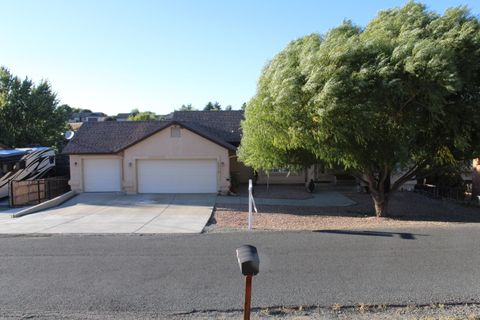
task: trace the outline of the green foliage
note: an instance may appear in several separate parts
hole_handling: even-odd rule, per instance
[[[186,104],[188,105],[183,104],[178,110],[179,111],[195,111],[198,110],[191,105],[193,104]]]
[[[244,102],[241,106],[241,110],[245,110],[247,106],[248,105]]]
[[[53,146],[58,147],[63,140],[63,133],[67,130],[67,126],[66,122],[72,109],[67,105],[58,106],[58,101],[48,82],[42,81],[37,85],[27,78],[21,81],[18,77],[12,75],[6,68],[0,66],[0,143],[13,147],[25,147],[31,145]]]
[[[135,109],[132,109],[130,113],[131,113],[131,116],[135,116],[140,113],[139,109],[137,108],[133,108]]]
[[[206,111],[219,111],[221,110],[221,106],[219,102],[213,102],[215,103],[209,102],[208,102],[206,106],[205,106],[203,110]]]
[[[128,120],[135,121],[150,121],[157,120],[157,117],[155,113],[149,111],[141,112],[137,110],[139,109],[133,109],[132,112],[132,114],[128,119]],[[137,111],[135,112],[133,112],[133,111]]]
[[[230,105],[228,105],[225,107],[225,111],[232,111],[232,106]]]
[[[374,195],[388,193],[389,187],[384,184],[396,170],[407,173],[392,188],[398,188],[403,181],[415,175],[416,171],[430,163],[451,162],[455,159],[472,158],[480,153],[480,22],[464,8],[453,8],[440,15],[427,11],[423,5],[411,1],[403,7],[381,12],[363,29],[348,21],[324,35],[313,34],[293,41],[265,67],[258,82],[257,93],[248,104],[239,154],[241,160],[256,169],[267,169],[286,165],[311,163],[319,160],[330,165],[338,165],[364,175]]]

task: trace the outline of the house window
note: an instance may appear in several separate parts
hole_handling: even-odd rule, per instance
[[[177,138],[181,137],[181,131],[180,127],[171,127],[171,137],[173,138]]]

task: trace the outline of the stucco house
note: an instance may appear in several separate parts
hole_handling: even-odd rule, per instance
[[[73,112],[68,122],[71,123],[92,122],[99,122],[104,121],[107,117],[107,115],[102,112],[75,112],[74,114]]]
[[[236,171],[241,182],[245,182],[252,176],[252,171],[236,161],[236,151],[241,139],[240,122],[243,118],[243,111],[225,111],[217,112],[190,111],[186,112],[176,112],[170,121],[85,122],[62,152],[70,156],[70,183],[72,190],[83,192],[165,193],[227,193],[230,187],[230,171]]]

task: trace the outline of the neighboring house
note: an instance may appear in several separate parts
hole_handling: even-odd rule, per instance
[[[243,118],[243,111],[228,111],[216,112],[191,111],[187,112],[175,112],[171,120],[165,121],[129,121],[93,123],[85,122],[63,151],[70,156],[71,190],[82,192],[168,193],[227,193],[230,187],[230,171],[237,171],[241,181],[246,182],[253,172],[236,161],[236,151],[241,139],[240,122]]]
[[[79,130],[79,129],[82,125],[84,123],[80,122],[78,123],[68,123],[68,126],[70,130],[75,131],[75,132]]]
[[[105,121],[105,120],[108,116],[102,112],[75,112],[74,114],[73,112],[68,122],[70,123],[89,122],[100,122]]]
[[[115,116],[116,121],[120,121],[118,122],[125,121],[129,121],[128,119],[131,115],[132,117],[132,113],[118,113],[116,117]]]

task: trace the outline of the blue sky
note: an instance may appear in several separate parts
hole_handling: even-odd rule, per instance
[[[258,76],[265,63],[294,39],[313,32],[323,33],[347,19],[364,26],[379,10],[403,5],[405,1],[369,1],[251,0],[172,0],[168,1],[72,0],[31,0],[0,0],[2,16],[2,48],[0,52],[0,64],[6,66],[13,73],[22,77],[28,76],[35,81],[45,79],[49,81],[62,103],[112,114],[129,111],[134,108],[164,114],[189,102],[200,109],[209,101],[218,101],[224,106],[230,104],[236,109],[254,95]],[[431,10],[442,12],[450,6],[467,5],[476,16],[480,13],[480,1],[433,0],[425,2]]]

